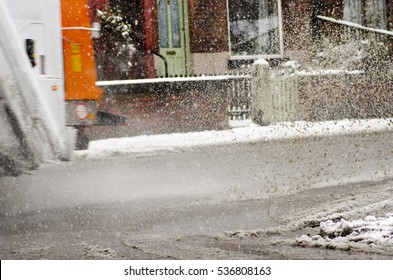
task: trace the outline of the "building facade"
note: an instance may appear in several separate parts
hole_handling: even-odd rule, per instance
[[[135,62],[129,78],[143,78],[165,76],[182,76],[208,74],[220,74],[240,71],[256,59],[261,57],[269,60],[298,59],[307,54],[307,49],[319,38],[333,30],[324,28],[324,23],[316,16],[323,16],[347,21],[374,28],[391,30],[393,26],[393,0],[240,0],[89,0],[93,19],[95,18],[95,10],[103,5],[119,6],[130,23],[133,27],[133,40],[136,49]]]

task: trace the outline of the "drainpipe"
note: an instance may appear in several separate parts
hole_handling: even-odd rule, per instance
[[[143,27],[143,33],[145,44],[145,50],[144,52],[146,64],[145,69],[147,78],[153,78],[155,75],[154,66],[154,62],[152,57],[150,54],[149,50],[153,48],[154,42],[155,41],[154,34],[153,17],[153,2],[156,1],[148,0],[144,0],[142,6],[143,4],[143,13],[142,17]]]

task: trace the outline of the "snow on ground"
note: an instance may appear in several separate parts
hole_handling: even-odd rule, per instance
[[[327,220],[320,223],[320,233],[312,236],[304,235],[296,240],[297,244],[301,246],[307,246],[346,250],[355,249],[362,249],[362,247],[373,246],[375,249],[388,247],[392,249],[393,243],[393,213],[389,213],[382,217],[368,216],[363,219],[359,219],[354,221],[348,221],[342,218],[338,221]]]
[[[152,153],[160,151],[172,151],[178,149],[196,146],[219,145],[226,144],[276,140],[309,137],[316,137],[342,135],[346,134],[367,133],[382,131],[393,130],[393,119],[371,119],[369,120],[347,120],[316,122],[297,122],[279,123],[268,126],[260,126],[256,125],[250,121],[231,121],[230,124],[232,128],[228,130],[218,131],[209,131],[155,135],[130,137],[126,138],[117,138],[94,141],[90,142],[88,150],[74,152],[78,158],[94,160],[117,156],[124,156],[132,154],[147,153]]]
[[[305,137],[317,137],[380,132],[393,130],[393,119],[372,119],[368,120],[349,120],[314,122],[302,122],[280,123],[267,126],[258,126],[250,121],[230,121],[231,129],[220,131],[208,131],[131,137],[127,138],[118,138],[94,141],[90,143],[88,150],[76,152],[77,157],[90,160],[101,159],[116,156],[124,156],[139,153],[150,153],[160,151],[171,151],[181,148],[200,146],[275,140]],[[294,241],[298,246],[327,248],[331,249],[348,250],[356,249],[361,250],[370,246],[376,250],[384,250],[388,248],[393,248],[393,212],[383,217],[368,216],[363,219],[354,220],[336,219],[322,218],[319,227],[319,234],[313,235],[303,235]]]

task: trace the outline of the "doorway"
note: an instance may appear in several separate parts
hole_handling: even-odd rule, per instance
[[[188,58],[188,46],[189,38],[187,22],[187,0],[158,0],[158,18],[159,40],[160,54],[167,60],[167,72],[169,77],[180,76],[185,76],[189,75]],[[162,77],[166,73],[165,64],[161,62],[160,70],[160,74]]]

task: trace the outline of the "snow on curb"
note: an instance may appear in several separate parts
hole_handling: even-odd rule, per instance
[[[178,149],[199,146],[219,145],[226,144],[276,140],[285,139],[331,136],[388,131],[393,130],[393,119],[371,119],[369,120],[349,120],[314,122],[301,122],[279,123],[268,126],[257,126],[250,121],[242,122],[231,122],[232,129],[221,131],[206,131],[200,132],[178,133],[159,135],[142,136],[123,138],[116,138],[94,141],[89,144],[88,150],[75,152],[77,157],[92,160],[101,159],[109,157],[143,153],[151,153],[159,151],[172,151]]]

